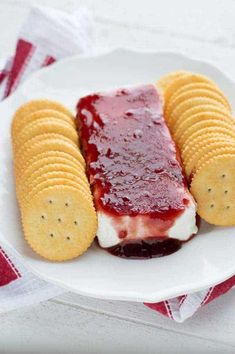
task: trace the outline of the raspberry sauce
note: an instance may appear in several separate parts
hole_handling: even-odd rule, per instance
[[[176,219],[182,214],[189,202],[189,195],[186,186],[186,181],[181,166],[179,156],[164,119],[161,98],[156,89],[153,85],[143,85],[135,87],[122,89],[108,93],[94,94],[81,98],[77,106],[77,114],[76,123],[80,134],[83,151],[87,164],[87,171],[91,185],[98,217],[108,218],[120,241],[118,245],[108,248],[111,253],[122,257],[147,258],[169,254],[179,249],[181,245],[180,241],[168,238],[168,231],[174,224]]]

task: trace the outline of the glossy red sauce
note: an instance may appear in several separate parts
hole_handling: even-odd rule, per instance
[[[140,240],[128,241],[124,241],[117,245],[111,247],[107,250],[112,254],[124,258],[134,259],[138,259],[142,258],[144,259],[149,258],[160,257],[172,254],[180,249],[182,245],[182,241],[176,239],[166,238],[162,239],[152,238],[147,238]]]
[[[182,241],[175,239],[169,238],[155,237],[151,237],[138,240],[129,240],[125,241],[125,239],[117,245],[111,247],[107,250],[112,254],[123,258],[136,259],[142,259],[158,257],[166,256],[171,254],[179,250],[185,242],[187,242],[196,236],[194,234],[186,241]],[[200,217],[196,214],[196,223],[198,230],[200,227],[201,221]]]
[[[163,255],[180,248],[179,242],[169,239],[163,245],[162,241],[166,239],[169,228],[173,226],[176,219],[184,210],[189,201],[184,189],[186,182],[175,145],[164,120],[161,98],[153,85],[142,85],[137,87],[123,89],[104,94],[95,94],[81,98],[77,106],[77,124],[80,134],[84,154],[87,164],[87,171],[93,191],[94,199],[97,210],[112,219],[112,225],[117,230],[120,240],[125,240],[125,250],[136,247],[143,250],[138,253],[143,255],[147,246],[149,255],[154,243],[159,245],[159,254]],[[115,252],[111,250],[114,254],[118,253],[116,246]],[[155,249],[153,256],[158,254]],[[127,221],[126,215],[130,217]],[[120,255],[124,250],[120,250]]]

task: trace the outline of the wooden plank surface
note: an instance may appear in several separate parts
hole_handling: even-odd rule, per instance
[[[153,326],[146,323],[126,319],[97,311],[91,311],[86,308],[76,307],[48,302],[25,309],[18,310],[7,314],[1,315],[0,348],[0,353],[74,353],[83,354],[87,353],[102,354],[106,353],[110,354],[129,353],[163,354],[164,353],[181,354],[188,353],[234,353],[235,348],[227,344],[206,339],[202,337],[183,334],[175,330],[162,329],[158,324]]]
[[[235,292],[231,292],[206,306],[198,311],[195,315],[184,323],[180,324],[168,319],[144,306],[141,304],[128,302],[114,301],[106,301],[83,297],[71,293],[67,293],[55,299],[50,300],[51,302],[59,304],[66,304],[73,307],[96,313],[99,313],[129,321],[157,328],[163,328],[170,331],[185,334],[194,337],[207,339],[219,343],[228,344],[235,347],[235,341],[234,337],[235,329],[235,308],[234,304],[235,298]]]

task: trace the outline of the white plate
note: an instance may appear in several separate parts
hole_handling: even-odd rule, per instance
[[[18,209],[15,197],[10,136],[10,127],[12,114],[20,104],[29,99],[42,97],[56,99],[74,108],[80,96],[91,92],[129,84],[153,82],[162,75],[170,71],[182,69],[190,70],[204,74],[212,78],[219,84],[234,106],[235,102],[234,98],[235,84],[214,67],[206,63],[190,59],[182,55],[170,53],[140,53],[124,50],[117,50],[111,53],[91,58],[74,57],[60,62],[40,71],[31,77],[15,94],[0,105],[0,245],[5,243],[15,251],[32,271],[42,278],[78,293],[99,298],[135,301],[153,302],[202,289],[218,283],[235,274],[235,228],[220,228],[203,224],[198,236],[183,246],[181,250],[172,255],[162,258],[146,260],[128,260],[117,258],[100,249],[94,244],[88,252],[76,260],[63,263],[56,263],[48,262],[36,256],[30,249],[25,242],[22,235]]]

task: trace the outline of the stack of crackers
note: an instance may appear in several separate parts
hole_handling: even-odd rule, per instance
[[[79,148],[78,135],[75,128],[74,118],[71,112],[65,107],[57,102],[46,100],[36,100],[27,103],[18,109],[13,118],[12,135],[16,184],[16,192],[20,207],[25,238],[33,250],[41,256],[49,260],[60,261],[71,259],[80,255],[90,246],[95,236],[97,225],[97,221],[90,188],[85,172],[85,162]]]
[[[189,183],[190,190],[197,202],[199,215],[208,222],[217,225],[235,225],[235,188],[233,188],[235,172],[235,121],[231,112],[231,107],[227,99],[219,87],[211,80],[204,76],[188,72],[180,71],[166,75],[158,81],[157,85],[163,93],[165,110],[165,118],[174,139],[180,151],[182,160]]]

